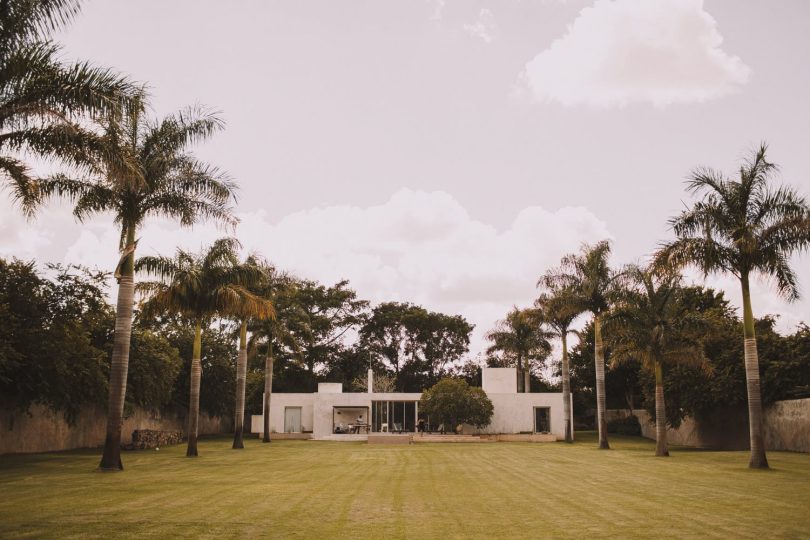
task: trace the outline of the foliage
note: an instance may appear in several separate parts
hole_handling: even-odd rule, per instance
[[[513,307],[504,320],[499,321],[494,329],[487,333],[486,338],[493,343],[486,350],[487,354],[500,353],[501,357],[499,364],[506,366],[515,366],[519,374],[518,381],[519,392],[523,389],[524,374],[527,370],[531,374],[532,366],[544,361],[551,354],[551,345],[547,339],[553,336],[543,329],[539,311],[535,309],[520,309]]]
[[[131,107],[138,92],[127,79],[106,68],[95,67],[86,62],[65,63],[61,61],[62,49],[50,40],[52,32],[65,26],[78,11],[79,2],[74,0],[8,0],[0,5],[0,182],[8,182],[12,195],[21,205],[24,212],[31,215],[41,201],[38,183],[31,168],[20,156],[26,154],[47,159],[54,159],[64,165],[87,170],[92,161],[90,154],[97,141],[97,135],[86,127],[88,119],[103,117]]]
[[[15,408],[26,409],[36,402],[64,414],[69,421],[73,420],[84,405],[105,405],[114,319],[112,307],[107,303],[106,274],[74,266],[50,265],[48,271],[50,278],[40,276],[34,264],[0,259],[0,392],[4,404]],[[135,328],[132,339],[130,375],[128,379],[128,404],[158,409],[169,403],[180,365],[177,349],[168,339],[147,329]]]
[[[481,388],[470,386],[465,380],[446,378],[437,383],[422,394],[419,404],[419,412],[431,417],[431,422],[435,424],[442,423],[454,429],[459,424],[468,424],[480,429],[489,424],[493,413],[493,406],[486,394]]]
[[[409,303],[387,302],[376,306],[359,331],[359,347],[369,353],[372,367],[382,366],[392,371],[396,380],[396,388],[401,391],[420,391],[438,381],[447,371],[448,366],[459,360],[468,349],[470,334],[474,328],[463,317],[434,312]]]
[[[641,426],[638,417],[634,415],[630,415],[625,417],[615,419],[608,422],[607,427],[609,433],[615,433],[620,435],[635,436],[641,436]]]
[[[771,184],[778,167],[766,159],[767,146],[763,144],[740,167],[738,180],[726,179],[721,172],[705,167],[694,170],[688,185],[689,192],[703,197],[679,216],[669,221],[678,239],[663,246],[657,256],[658,264],[679,267],[692,264],[705,273],[728,272],[746,283],[750,275],[757,273],[774,278],[778,292],[788,300],[796,300],[799,294],[796,275],[790,267],[791,253],[810,249],[810,204],[790,186],[775,187]]]

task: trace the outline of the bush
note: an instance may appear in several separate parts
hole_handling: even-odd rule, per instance
[[[430,416],[432,422],[439,421],[454,430],[459,424],[468,424],[480,429],[489,424],[493,413],[493,405],[482,389],[469,386],[465,380],[446,378],[437,383],[432,387],[424,392],[419,403],[419,412]]]
[[[641,436],[641,426],[637,416],[633,415],[627,417],[615,419],[607,423],[607,427],[608,433],[613,433],[621,435]]]

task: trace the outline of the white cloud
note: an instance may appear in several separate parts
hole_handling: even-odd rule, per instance
[[[434,9],[430,18],[433,21],[441,21],[444,9],[446,4],[446,0],[434,0]]]
[[[738,57],[730,55],[720,48],[723,40],[714,18],[704,10],[703,0],[596,0],[593,5],[582,10],[565,35],[528,63],[522,77],[539,100],[559,102],[566,105],[585,104],[601,107],[619,106],[632,102],[648,102],[660,106],[676,103],[703,102],[735,92],[748,81],[751,69]]]
[[[776,289],[772,280],[764,279],[760,276],[755,276],[750,282],[753,312],[756,318],[772,315],[777,317],[776,328],[783,333],[791,333],[795,331],[798,324],[802,322],[810,322],[810,318],[804,314],[800,314],[801,309],[797,305],[792,305],[777,294]],[[687,282],[712,288],[725,293],[725,297],[736,311],[738,316],[742,318],[742,297],[740,281],[732,274],[712,274],[705,278],[699,271],[690,268],[685,274]]]
[[[540,274],[557,263],[563,254],[576,249],[582,241],[593,242],[610,236],[605,224],[583,207],[567,207],[554,212],[535,206],[520,211],[507,230],[499,231],[491,225],[475,219],[449,194],[442,192],[425,192],[402,189],[383,204],[367,207],[345,206],[320,207],[290,214],[274,224],[268,221],[264,212],[244,213],[236,234],[246,249],[261,253],[280,267],[301,276],[329,283],[346,278],[361,296],[375,303],[388,300],[411,301],[439,311],[463,315],[476,325],[472,353],[483,348],[482,335],[515,304],[528,305],[536,295],[535,283]],[[177,246],[194,250],[227,233],[209,225],[185,230],[170,222],[153,221],[140,232],[139,254],[173,253]],[[118,235],[114,227],[102,228],[85,228],[67,252],[66,260],[109,268],[115,257]]]
[[[482,40],[486,43],[491,43],[495,38],[495,33],[496,29],[493,18],[492,12],[486,8],[482,8],[479,12],[478,18],[475,23],[463,25],[463,29],[469,34],[474,37]]]

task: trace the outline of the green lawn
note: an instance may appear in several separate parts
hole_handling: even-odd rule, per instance
[[[362,443],[287,441],[265,445],[251,438],[243,451],[231,451],[229,439],[201,440],[199,459],[187,459],[182,445],[158,450],[124,453],[126,472],[106,474],[93,472],[99,458],[95,450],[0,457],[0,537],[31,536],[198,536],[391,537],[433,538],[514,536],[595,537],[704,537],[745,538],[806,537],[810,532],[810,454],[769,453],[772,471],[748,471],[746,452],[674,451],[671,459],[654,458],[652,443],[640,439],[613,437],[611,451],[597,451],[592,434],[580,434],[577,444],[552,443],[428,444],[405,446],[372,446]]]

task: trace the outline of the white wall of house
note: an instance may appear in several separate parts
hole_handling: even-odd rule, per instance
[[[550,431],[560,439],[564,438],[563,402],[561,393],[516,393],[516,370],[512,368],[484,368],[482,377],[483,387],[493,404],[494,412],[490,425],[479,431],[465,425],[464,433],[508,434],[535,431],[535,407],[548,407],[550,414]],[[318,393],[275,393],[271,395],[270,416],[270,432],[284,432],[285,408],[296,406],[302,408],[302,427],[304,431],[312,431],[314,439],[333,434],[335,422],[335,407],[368,407],[368,412],[364,416],[365,422],[371,422],[371,401],[418,401],[422,393],[342,393],[341,383],[319,383]],[[253,433],[260,433],[263,428],[263,415],[253,415],[251,425]]]
[[[284,432],[284,417],[286,407],[302,407],[302,430],[307,431],[313,431],[313,421],[315,398],[318,394],[310,393],[273,393],[271,396],[270,415],[270,432]],[[263,415],[252,415],[251,420],[251,431],[254,433],[263,433]]]

